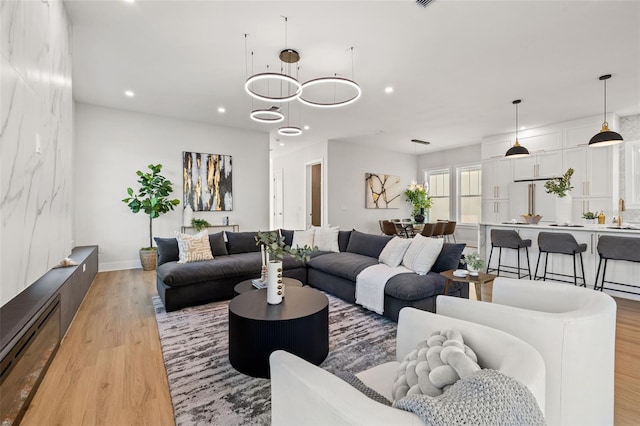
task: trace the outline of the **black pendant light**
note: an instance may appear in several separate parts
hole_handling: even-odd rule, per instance
[[[606,118],[606,80],[610,79],[612,75],[608,74],[599,77],[599,81],[600,80],[604,82],[604,118],[602,126],[600,132],[593,136],[589,142],[589,147],[599,147],[617,144],[622,142],[623,140],[622,136],[618,133],[610,130],[607,123]]]
[[[529,151],[523,146],[521,146],[518,140],[518,104],[520,104],[522,100],[515,100],[512,102],[516,107],[516,119],[515,142],[513,146],[506,151],[505,157],[516,158],[524,157],[529,155]]]

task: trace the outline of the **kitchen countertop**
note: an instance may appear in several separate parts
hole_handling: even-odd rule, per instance
[[[481,223],[480,226],[505,227],[514,228],[512,227],[548,230],[583,231],[590,232],[601,232],[640,235],[640,224],[625,224],[622,228],[618,228],[611,224],[605,224],[601,225],[595,224],[576,224],[561,226],[555,226],[550,223],[546,223],[542,222],[536,225],[523,223]],[[627,229],[627,225],[631,227]]]

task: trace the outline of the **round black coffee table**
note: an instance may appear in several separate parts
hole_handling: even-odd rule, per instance
[[[248,376],[270,378],[269,357],[273,351],[281,349],[294,354],[318,366],[327,356],[329,347],[328,316],[328,298],[318,291],[308,287],[290,287],[287,291],[282,303],[275,305],[268,304],[266,298],[266,289],[245,292],[235,297],[229,304],[229,359],[232,367]]]
[[[252,285],[252,280],[246,280],[237,284],[234,288],[234,296],[238,295],[251,290],[255,290],[258,289]],[[294,278],[282,277],[285,286],[285,290],[291,287],[301,287],[303,286],[302,282]]]

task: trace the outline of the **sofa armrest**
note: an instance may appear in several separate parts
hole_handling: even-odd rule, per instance
[[[296,356],[284,351],[274,351],[270,357],[271,385],[271,415],[272,425],[385,425],[393,424],[422,425],[423,423],[415,414],[383,405],[372,400],[341,379],[326,371]]]

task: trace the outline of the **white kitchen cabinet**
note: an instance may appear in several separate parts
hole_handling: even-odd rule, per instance
[[[481,145],[481,159],[484,160],[504,157],[505,153],[511,146],[513,142],[509,140],[506,136],[494,139],[494,138],[483,141]]]
[[[582,215],[587,212],[593,212],[597,215],[600,211],[604,212],[606,217],[605,220],[609,225],[612,221],[613,217],[617,216],[617,212],[612,209],[612,197],[597,197],[599,198],[591,197],[577,198],[573,197],[572,216],[572,221],[576,224],[582,224],[583,220]]]
[[[509,215],[509,200],[482,200],[482,221],[488,223],[498,223],[505,222],[510,220]]]
[[[614,174],[614,161],[617,161],[617,157],[614,152],[615,147],[610,147],[592,148],[584,146],[565,150],[563,162],[563,169],[574,168],[574,174],[571,181],[574,187],[572,194],[573,197],[611,197],[614,189],[614,179],[618,178]]]
[[[511,159],[505,158],[496,158],[494,159],[482,161],[482,197],[484,201],[489,199],[494,200],[505,199],[509,199],[509,184],[513,181],[511,167]]]
[[[546,151],[533,153],[527,157],[513,159],[513,176],[514,180],[521,180],[543,178],[550,178],[554,176],[559,176],[563,174],[562,151]]]

